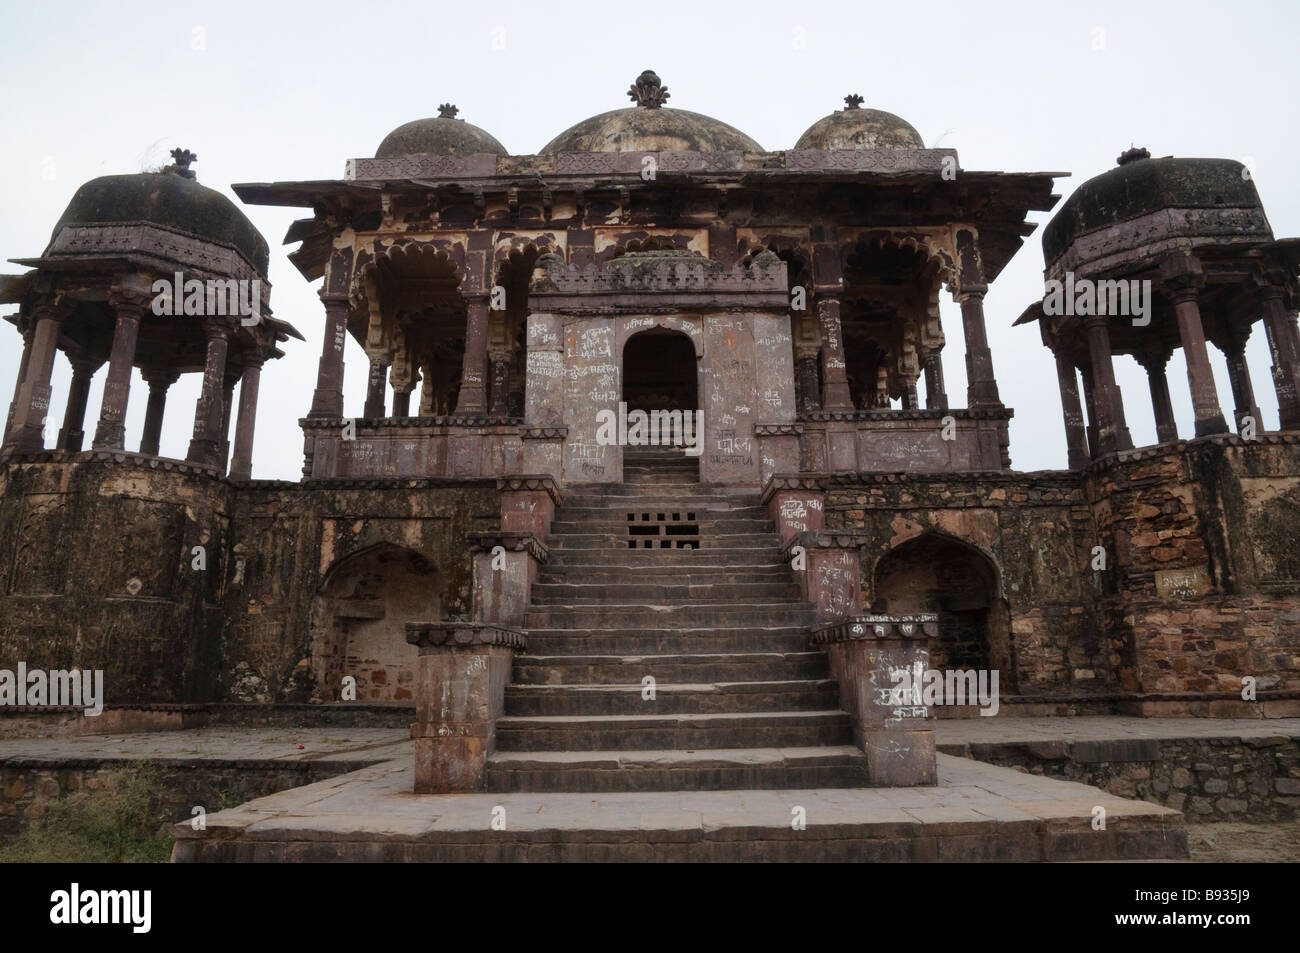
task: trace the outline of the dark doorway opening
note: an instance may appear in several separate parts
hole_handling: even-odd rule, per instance
[[[680,332],[654,328],[634,335],[627,342],[624,349],[623,396],[629,410],[698,410],[697,363],[694,346],[688,336]]]

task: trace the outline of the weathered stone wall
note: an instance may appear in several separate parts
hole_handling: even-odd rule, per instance
[[[104,692],[108,701],[195,701],[211,698],[216,690],[224,615],[224,586],[232,502],[231,486],[189,466],[129,456],[41,454],[42,462],[10,463],[0,473],[0,667],[12,669],[22,660],[30,669],[104,669]]]

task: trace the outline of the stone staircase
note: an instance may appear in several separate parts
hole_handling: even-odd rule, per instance
[[[849,716],[840,709],[838,687],[829,676],[825,654],[806,650],[807,629],[814,619],[789,568],[780,558],[778,533],[754,494],[702,485],[696,460],[667,448],[644,448],[625,451],[624,483],[571,490],[551,527],[550,560],[536,581],[527,618],[528,654],[516,657],[497,731],[497,749],[486,765],[488,790],[506,792],[629,792],[858,787],[867,784],[866,759],[853,744]]]

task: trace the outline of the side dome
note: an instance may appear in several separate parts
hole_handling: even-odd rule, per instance
[[[653,71],[643,71],[629,91],[629,96],[637,102],[636,106],[599,114],[573,126],[558,135],[542,148],[541,154],[550,155],[563,152],[649,152],[662,151],[717,152],[724,151],[763,152],[762,147],[746,134],[717,119],[686,110],[664,108],[662,103],[670,97],[668,91]]]
[[[172,227],[208,240],[233,246],[242,253],[262,277],[267,274],[269,255],[267,242],[240,209],[227,197],[196,182],[186,160],[182,166],[157,172],[105,176],[90,180],[79,188],[54,227],[51,243],[66,225],[144,222]]]
[[[384,138],[376,151],[375,158],[392,158],[409,155],[424,154],[455,156],[466,156],[480,154],[508,155],[507,150],[491,135],[482,129],[455,117],[459,110],[452,104],[441,104],[438,117],[415,120],[397,127]]]
[[[852,150],[885,148],[924,149],[924,142],[915,128],[898,116],[881,110],[861,108],[862,97],[854,94],[845,97],[846,107],[823,118],[807,129],[799,139],[794,148],[798,150]]]
[[[1146,149],[1130,149],[1119,157],[1117,167],[1084,182],[1068,197],[1043,231],[1044,261],[1050,266],[1081,236],[1167,209],[1209,210],[1214,209],[1259,210],[1262,220],[1262,205],[1255,186],[1241,163],[1230,159],[1161,157],[1151,159]],[[1183,238],[1201,237],[1199,219],[1189,218],[1178,231]],[[1272,240],[1271,232],[1259,235],[1262,240]],[[1209,235],[1211,226],[1205,223],[1205,236]]]

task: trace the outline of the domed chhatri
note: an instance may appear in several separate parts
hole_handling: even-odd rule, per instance
[[[653,71],[645,70],[627,92],[635,102],[635,106],[599,114],[567,129],[542,148],[541,155],[569,152],[651,152],[660,151],[715,152],[727,151],[762,152],[762,147],[749,136],[729,125],[714,118],[686,110],[666,108],[663,104],[669,97],[668,90]]]
[[[1133,148],[1118,157],[1117,166],[1085,182],[1069,196],[1044,230],[1043,247],[1047,264],[1055,262],[1079,236],[1166,209],[1263,209],[1254,183],[1241,163],[1230,159],[1206,158],[1151,158],[1148,150]],[[1260,240],[1271,240],[1271,234],[1260,234]]]
[[[846,107],[823,118],[806,130],[795,145],[796,150],[854,150],[888,148],[911,149],[925,149],[923,139],[914,127],[894,114],[876,109],[861,109],[863,98],[855,93],[845,97]]]
[[[508,155],[507,150],[491,135],[482,129],[456,117],[459,110],[452,104],[440,104],[438,117],[415,120],[399,126],[386,136],[376,151],[375,158],[392,158],[409,155],[428,154],[464,157],[479,154]]]
[[[233,246],[245,256],[261,276],[266,276],[269,256],[267,243],[243,212],[227,197],[198,183],[189,167],[198,157],[187,150],[179,149],[171,151],[176,163],[159,172],[103,176],[86,182],[76,192],[51,233],[52,243],[66,225],[145,222],[172,227],[209,240]]]

